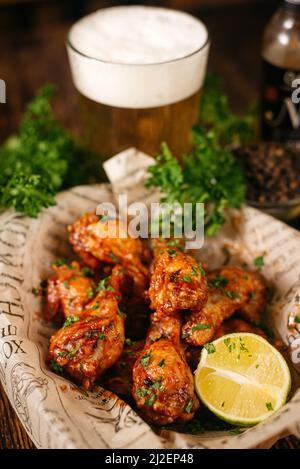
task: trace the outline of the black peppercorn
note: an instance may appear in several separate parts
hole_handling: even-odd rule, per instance
[[[282,203],[300,197],[300,151],[294,147],[275,142],[263,142],[256,144],[244,145],[235,151],[236,156],[244,168],[247,187],[247,200],[251,202],[258,202],[262,204],[273,203]]]

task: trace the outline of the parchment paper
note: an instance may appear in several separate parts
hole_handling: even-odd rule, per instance
[[[300,434],[300,392],[298,385],[300,365],[292,365],[295,386],[291,398],[284,408],[261,424],[246,431],[242,434],[233,436],[225,432],[210,432],[194,436],[165,431],[158,435],[126,404],[111,393],[98,386],[93,392],[84,392],[69,381],[51,372],[45,363],[49,339],[53,331],[51,324],[44,321],[41,314],[42,298],[32,294],[31,290],[51,274],[51,263],[58,258],[72,256],[67,239],[67,226],[84,212],[95,209],[100,202],[113,202],[119,193],[127,193],[129,201],[142,201],[148,203],[159,200],[158,191],[145,190],[144,183],[148,166],[153,163],[153,159],[131,148],[106,163],[105,168],[112,184],[78,187],[58,195],[58,205],[46,210],[35,220],[19,215],[12,210],[0,214],[0,379],[24,427],[38,448],[231,448],[268,447],[278,438],[290,433]],[[233,258],[251,265],[257,256],[264,255],[265,263],[261,273],[277,288],[276,297],[269,311],[273,325],[284,342],[288,345],[295,362],[300,354],[300,331],[291,333],[287,326],[288,317],[291,312],[300,313],[300,234],[279,221],[252,208],[244,207],[240,212],[231,212],[228,222],[216,238],[206,240],[201,256],[213,267],[222,265],[225,258],[224,247],[231,253]]]

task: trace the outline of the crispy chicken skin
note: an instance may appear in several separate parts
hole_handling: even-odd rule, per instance
[[[138,407],[149,422],[159,425],[165,425],[176,421],[183,422],[191,420],[199,405],[194,390],[194,382],[192,373],[186,361],[180,341],[181,325],[180,313],[171,316],[165,316],[162,322],[157,316],[153,318],[147,338],[145,347],[135,363],[133,370],[133,381],[132,394]]]
[[[246,271],[238,267],[228,266],[212,272],[208,274],[208,283],[209,287],[208,300],[205,306],[193,310],[188,316],[187,321],[183,327],[182,334],[188,344],[192,345],[201,346],[213,339],[217,330],[221,325],[223,321],[233,315],[236,311],[240,311],[244,318],[250,321],[255,321],[259,319],[265,308],[266,304],[266,288],[259,274]]]
[[[90,389],[96,380],[100,376],[109,368],[115,364],[122,354],[125,339],[124,328],[124,317],[119,308],[119,303],[121,296],[121,284],[124,279],[124,269],[117,265],[113,270],[106,289],[101,290],[93,300],[86,307],[80,317],[69,317],[67,323],[51,337],[48,359],[54,370],[60,367],[82,384],[84,389]]]
[[[150,286],[148,294],[150,299],[150,308],[155,311],[158,316],[168,314],[179,311],[192,309],[203,306],[207,299],[207,284],[200,265],[194,258],[175,247],[161,250],[155,258],[152,268],[153,272],[151,277]]]
[[[53,265],[54,275],[48,279],[46,294],[46,307],[44,316],[46,320],[55,321],[61,318],[61,316],[65,317],[81,315],[87,303],[91,301],[95,287],[94,280],[85,274],[85,271],[79,263],[75,261],[70,264],[57,265]]]
[[[66,319],[64,326],[51,337],[48,360],[55,372],[65,371],[88,391],[100,377],[103,385],[118,395],[135,401],[137,407],[148,422],[157,425],[191,421],[199,406],[199,402],[196,396],[192,371],[198,364],[201,347],[210,341],[232,332],[252,332],[265,337],[263,330],[250,324],[260,319],[266,304],[266,287],[259,274],[246,271],[240,267],[226,266],[212,272],[206,273],[201,262],[184,252],[184,241],[172,238],[151,240],[151,252],[142,241],[129,236],[124,222],[89,213],[84,215],[68,228],[71,245],[87,267],[110,276],[98,283],[78,261],[53,267],[55,274],[48,280],[46,318],[54,321],[63,315]],[[135,342],[125,341],[125,325],[129,337],[139,339]],[[127,313],[126,325],[123,310]]]
[[[83,260],[86,264],[93,268],[98,268],[101,262],[112,264],[120,263],[131,275],[134,280],[135,286],[135,293],[142,296],[147,287],[149,277],[149,273],[146,266],[151,260],[151,252],[143,242],[139,239],[134,239],[129,236],[126,225],[121,221],[117,219],[112,220],[106,217],[100,218],[94,213],[88,213],[79,218],[74,224],[68,227],[69,234],[69,238],[74,250]]]

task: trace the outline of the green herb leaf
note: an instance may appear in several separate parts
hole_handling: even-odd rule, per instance
[[[55,261],[54,264],[56,266],[62,266],[67,264],[66,260],[62,259],[59,259]]]
[[[225,291],[225,295],[229,297],[231,299],[236,299],[240,298],[240,294],[238,292],[232,291]]]
[[[69,316],[66,320],[63,325],[63,327],[67,327],[79,321],[81,319],[77,316]]]
[[[198,324],[192,328],[192,332],[198,331],[201,330],[207,330],[211,329],[211,326],[206,324]]]
[[[118,264],[120,262],[119,259],[115,256],[113,252],[111,252],[110,251],[109,256],[114,263]]]
[[[149,351],[146,355],[141,358],[140,362],[144,369],[146,369],[148,367],[151,355],[151,351]]]
[[[191,281],[191,277],[188,275],[184,275],[183,278],[184,281],[188,283],[192,282]]]
[[[136,391],[136,395],[141,398],[145,397],[145,396],[150,394],[151,393],[148,389],[143,386],[142,388],[138,388]]]
[[[126,338],[125,340],[125,344],[128,346],[132,346],[134,343],[130,338]]]
[[[209,354],[215,353],[216,350],[214,344],[212,343],[208,343],[204,345],[204,348],[207,350],[208,354]]]
[[[158,364],[159,367],[163,368],[165,363],[165,359],[161,359],[159,363]]]
[[[184,251],[184,247],[182,246],[181,241],[180,239],[175,239],[177,238],[170,240],[167,242],[167,245],[171,247],[175,247],[180,250],[183,251]]]
[[[158,378],[150,387],[153,389],[158,390],[160,389],[162,385],[161,383],[162,379],[160,378]]]
[[[263,267],[265,265],[264,260],[264,256],[258,256],[256,259],[255,257],[254,264],[256,267]]]
[[[199,266],[200,272],[203,277],[206,277],[206,273],[204,269],[201,261],[200,260],[198,264]]]
[[[153,406],[156,400],[156,396],[154,393],[150,398],[145,400],[145,405],[151,407]]]
[[[92,288],[89,288],[87,292],[87,295],[88,299],[92,299],[94,295],[94,292]]]
[[[54,372],[55,371],[56,373],[63,374],[63,369],[55,360],[51,360],[50,365]]]
[[[98,285],[96,289],[97,292],[104,291],[106,289],[109,279],[109,277],[102,279],[98,284]]]
[[[268,411],[273,411],[273,409],[274,411],[273,406],[271,402],[267,402],[269,403],[266,403],[266,407]]]
[[[208,283],[210,288],[215,288],[224,287],[228,285],[229,284],[229,280],[226,278],[220,275],[217,275],[214,279],[209,281]]]
[[[245,343],[243,343],[241,338],[239,339],[240,341],[240,351],[243,352],[248,352],[249,354],[249,351],[245,345]]]
[[[185,408],[185,412],[187,413],[191,413],[191,412],[193,408],[193,401],[191,398]]]

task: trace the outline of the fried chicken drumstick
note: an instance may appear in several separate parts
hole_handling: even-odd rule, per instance
[[[120,266],[115,266],[105,289],[101,290],[93,300],[85,308],[83,313],[79,316],[70,316],[62,328],[51,337],[48,360],[54,369],[63,369],[80,383],[84,389],[90,389],[98,377],[115,364],[122,354],[125,339],[124,326],[124,316],[119,309],[119,302],[121,298],[121,285],[125,278],[124,269]]]
[[[138,407],[148,421],[160,425],[168,424],[176,421],[183,422],[191,420],[199,405],[194,389],[194,381],[192,373],[185,359],[184,352],[180,342],[181,328],[181,315],[175,313],[171,316],[157,321],[154,314],[145,346],[133,368],[133,383],[132,394]]]

